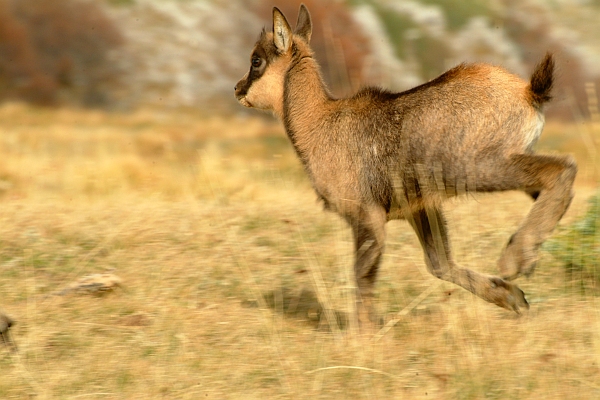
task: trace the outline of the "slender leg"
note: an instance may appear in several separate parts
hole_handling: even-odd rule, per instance
[[[511,165],[520,187],[532,196],[535,201],[531,210],[518,230],[510,239],[498,262],[498,267],[504,279],[513,279],[522,274],[528,275],[532,273],[538,258],[538,251],[541,245],[550,235],[570,205],[573,195],[572,188],[577,170],[575,161],[569,156],[557,156],[535,155],[534,154],[513,156]]]
[[[438,278],[458,285],[487,301],[502,307],[519,313],[521,308],[529,308],[523,292],[515,285],[495,276],[485,275],[456,265],[452,258],[448,239],[446,222],[440,209],[430,208],[426,210],[418,210],[406,217],[418,236],[424,251],[426,264],[430,272]]]
[[[375,312],[372,302],[374,286],[384,247],[386,215],[384,208],[374,206],[368,209],[364,209],[359,212],[357,218],[348,218],[350,224],[352,228],[355,244],[355,260],[354,269],[358,291],[357,296],[357,306],[359,321],[362,324],[375,321]]]

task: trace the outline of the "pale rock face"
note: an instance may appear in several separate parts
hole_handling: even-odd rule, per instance
[[[230,97],[232,83],[247,66],[247,58],[243,51],[252,45],[263,22],[237,2],[161,2],[142,0],[130,7],[114,11],[114,15],[119,21],[127,41],[126,53],[130,56],[121,62],[129,64],[126,68],[131,71],[130,89],[133,103],[146,103],[175,107],[190,107],[208,103],[220,96],[224,98]]]
[[[519,50],[515,44],[506,37],[504,30],[495,28],[486,17],[475,17],[468,22],[466,26],[457,33],[453,38],[451,45],[457,57],[454,63],[480,61],[503,66],[512,71],[522,76],[526,76],[528,72],[527,68],[519,58]]]
[[[239,0],[220,2],[196,0],[185,1],[167,0],[138,0],[129,6],[108,8],[108,12],[116,19],[126,38],[125,48],[112,55],[115,64],[123,70],[127,77],[118,97],[130,105],[156,105],[169,108],[219,106],[240,110],[231,93],[236,80],[247,71],[248,64],[247,49],[252,47],[261,28],[271,29],[271,25],[255,14],[251,2]],[[450,29],[446,12],[442,7],[423,3],[417,0],[398,1],[384,0],[372,0],[348,9],[369,43],[370,54],[366,54],[359,81],[365,84],[376,85],[400,91],[422,83],[432,76],[423,76],[423,61],[413,54],[399,58],[394,49],[394,44],[401,40],[408,42],[425,37],[433,39],[444,51],[443,66],[449,68],[461,62],[481,61],[503,66],[525,78],[533,67],[524,63],[524,51],[491,16],[474,16],[458,29]],[[600,12],[581,2],[577,5],[561,1],[553,8],[539,0],[524,0],[507,7],[495,2],[489,4],[496,14],[510,18],[528,30],[543,26],[548,35],[546,39],[565,47],[578,60],[590,76],[597,76],[597,66],[600,61],[600,48],[596,39],[600,31],[596,20]],[[381,16],[381,12],[398,15],[411,22],[411,27],[404,32],[401,38],[389,36]]]
[[[390,88],[393,90],[404,90],[418,85],[422,80],[416,71],[415,66],[410,63],[405,62],[397,58],[392,45],[379,18],[376,14],[371,6],[365,5],[360,5],[354,10],[353,15],[358,24],[362,27],[369,40],[372,53],[367,56],[363,73],[365,81],[372,84]]]

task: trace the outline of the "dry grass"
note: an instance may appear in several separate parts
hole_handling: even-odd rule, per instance
[[[388,321],[426,290],[430,292],[378,342],[350,334],[344,318],[352,303],[351,240],[348,230],[336,216],[322,212],[280,127],[258,120],[207,120],[185,115],[147,113],[125,116],[63,110],[48,111],[13,105],[0,108],[0,306],[18,322],[12,332],[20,351],[14,355],[0,348],[0,398],[244,398],[321,398],[560,399],[565,398],[594,399],[600,397],[600,304],[593,293],[580,293],[557,262],[545,253],[535,276],[520,283],[533,304],[529,315],[518,318],[451,285],[439,283],[426,272],[418,242],[404,222],[389,223],[387,247],[378,287],[378,308]],[[457,260],[479,271],[492,272],[500,250],[531,204],[523,194],[507,193],[449,202],[448,209]],[[578,152],[582,169],[576,198],[566,220],[580,214],[597,178],[576,127],[550,125],[543,146]],[[110,271],[122,278],[124,288],[102,295],[46,296],[87,274]],[[323,313],[316,298],[333,309]]]

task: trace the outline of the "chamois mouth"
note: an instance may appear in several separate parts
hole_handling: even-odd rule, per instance
[[[240,96],[238,97],[237,98],[238,102],[242,105],[249,108],[253,108],[253,106],[246,98],[246,96]]]

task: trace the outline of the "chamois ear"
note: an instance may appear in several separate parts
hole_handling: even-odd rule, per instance
[[[273,7],[273,35],[274,43],[279,53],[282,54],[287,53],[290,48],[292,40],[292,31],[290,26],[285,17],[277,7]]]
[[[312,31],[312,24],[310,14],[307,8],[304,4],[301,4],[300,7],[296,26],[295,33],[296,34],[304,38],[308,42],[310,42]]]

